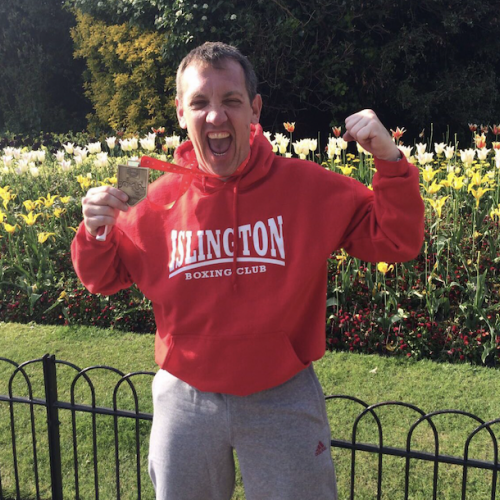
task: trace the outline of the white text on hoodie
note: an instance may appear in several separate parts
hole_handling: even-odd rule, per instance
[[[171,241],[169,271],[170,278],[180,273],[190,270],[222,263],[229,263],[233,261],[234,255],[234,229],[230,227],[223,230],[219,229],[211,230],[206,229],[196,231],[171,229]],[[276,217],[250,224],[241,225],[237,227],[239,254],[236,262],[248,262],[274,264],[285,266],[285,255],[283,229],[283,219],[281,215]]]

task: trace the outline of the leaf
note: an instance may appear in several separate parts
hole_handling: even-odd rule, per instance
[[[29,296],[29,314],[31,315],[33,314],[33,310],[35,303],[39,300],[42,295],[41,294],[33,293]]]
[[[335,297],[331,297],[327,300],[326,304],[328,308],[329,307],[338,306],[338,301]]]

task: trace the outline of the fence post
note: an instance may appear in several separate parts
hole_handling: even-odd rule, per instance
[[[55,356],[47,354],[43,357],[43,366],[47,415],[48,440],[51,482],[52,500],[63,500],[62,485],[62,475],[61,456],[58,408],[56,404],[58,399],[57,392],[57,382]]]

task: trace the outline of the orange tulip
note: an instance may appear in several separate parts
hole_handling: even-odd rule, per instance
[[[290,123],[288,122],[284,122],[283,124],[285,129],[290,133],[293,133],[295,129],[295,122]]]
[[[404,127],[402,128],[397,127],[395,131],[391,129],[393,139],[394,138],[397,142],[402,137],[406,130]]]
[[[475,135],[474,140],[477,148],[480,149],[486,147],[486,138],[484,134],[480,135]]]

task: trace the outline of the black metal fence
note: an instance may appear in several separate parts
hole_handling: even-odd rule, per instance
[[[147,477],[147,447],[152,416],[150,390],[139,390],[143,384],[151,385],[154,372],[136,372],[126,374],[109,366],[95,366],[84,369],[46,354],[43,358],[19,364],[0,356],[0,415],[0,500],[91,499],[154,499],[152,487]],[[399,498],[410,499],[453,498],[442,482],[454,482],[454,498],[496,498],[499,466],[497,437],[493,429],[500,419],[487,422],[470,413],[454,410],[445,410],[428,413],[413,405],[399,402],[386,402],[370,405],[354,397],[335,395],[326,397],[328,406],[334,416],[336,405],[352,406],[352,420],[341,424],[349,437],[336,440],[338,423],[333,424],[332,452],[343,465],[337,472],[346,495],[341,498],[360,499],[374,498],[395,500],[394,483],[400,484]],[[453,444],[454,454],[444,453],[442,444],[447,434],[446,424],[456,418],[464,419],[464,440]],[[391,428],[405,425],[405,446],[390,446]],[[98,387],[109,387],[103,404],[95,388],[95,375],[104,373],[109,380]],[[455,468],[455,475],[443,479],[449,468]],[[438,428],[437,421],[445,419],[445,429]],[[140,394],[147,394],[147,399],[141,400]],[[483,471],[479,481],[476,471]],[[409,414],[403,419],[400,410]]]

